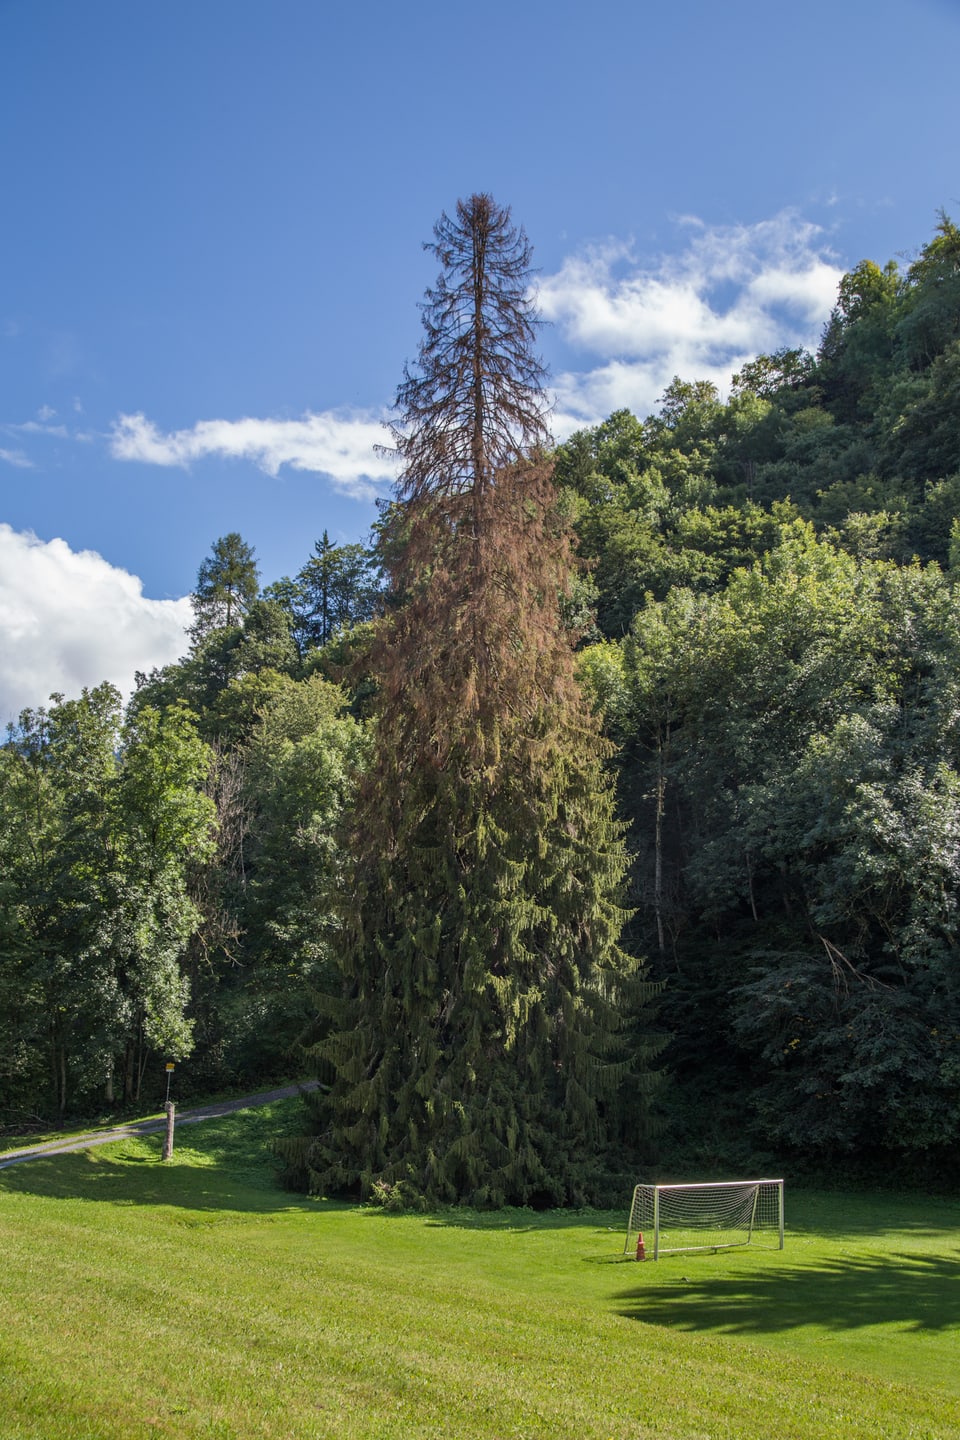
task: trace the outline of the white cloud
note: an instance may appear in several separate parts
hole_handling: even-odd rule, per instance
[[[678,252],[640,259],[630,246],[615,240],[569,257],[556,274],[541,277],[536,299],[545,318],[555,323],[564,348],[579,365],[560,372],[554,380],[552,430],[558,439],[625,406],[644,416],[651,411],[673,377],[711,380],[725,393],[735,371],[759,353],[785,346],[815,346],[834,301],[841,273],[819,227],[786,210],[772,219],[752,225],[711,226],[692,214],[675,218],[683,246]],[[327,476],[338,489],[357,498],[370,499],[396,476],[395,464],[375,448],[388,440],[382,411],[329,410],[292,419],[200,420],[191,427],[164,433],[144,413],[120,414],[110,432],[110,451],[116,459],[187,468],[192,462],[216,456],[250,461],[274,477],[284,465]]]
[[[308,413],[298,420],[254,419],[198,421],[193,427],[164,434],[143,413],[119,415],[111,433],[111,452],[115,458],[165,466],[187,466],[192,461],[215,455],[252,461],[273,477],[284,465],[329,476],[337,488],[357,498],[370,499],[377,493],[378,484],[394,479],[395,467],[389,456],[378,455],[375,448],[390,439],[381,417],[371,412],[332,412]]]
[[[144,597],[141,579],[117,568],[93,551],[74,552],[61,538],[45,542],[30,533],[18,533],[6,524],[0,524],[0,722],[15,718],[22,708],[43,704],[54,690],[74,697],[82,689],[110,680],[124,692],[131,690],[135,671],[164,665],[178,658],[186,649],[185,630],[192,618],[189,598],[157,601]]]
[[[545,318],[555,322],[567,346],[603,360],[598,366],[566,370],[555,381],[556,409],[553,428],[558,437],[578,425],[595,422],[621,406],[648,414],[675,374],[685,379],[711,379],[724,392],[734,371],[754,355],[784,346],[815,345],[833,304],[842,271],[825,245],[821,229],[788,211],[755,225],[709,226],[692,216],[678,221],[690,234],[681,252],[641,262],[629,247],[614,241],[569,258],[556,274],[542,278],[537,299]]]
[[[38,421],[30,420],[22,423],[10,425],[4,428],[13,431],[30,434],[45,434],[52,435],[62,438],[69,438],[69,433],[65,425],[53,425]]]
[[[18,468],[33,468],[33,463],[27,455],[21,450],[11,450],[0,448],[0,460]]]

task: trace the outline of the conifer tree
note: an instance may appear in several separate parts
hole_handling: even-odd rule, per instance
[[[254,551],[236,531],[214,541],[211,554],[202,562],[198,572],[197,585],[191,597],[195,617],[189,633],[196,647],[215,630],[240,624],[244,615],[256,599],[259,592],[259,574]]]
[[[618,943],[624,916],[618,898],[626,858],[604,762],[608,751],[573,676],[573,637],[560,617],[573,566],[570,533],[550,477],[541,366],[533,351],[536,321],[529,297],[530,248],[507,211],[480,193],[440,219],[430,248],[440,262],[440,278],[425,298],[420,356],[399,387],[394,438],[403,472],[380,539],[389,603],[370,658],[380,695],[375,755],[357,806],[342,937],[343,996],[330,1003],[331,1032],[318,1052],[334,1073],[322,1131],[306,1157],[312,1188],[486,1204],[579,1202],[598,1193],[615,1091],[630,1069],[618,1037],[628,1000],[642,999],[646,988]]]

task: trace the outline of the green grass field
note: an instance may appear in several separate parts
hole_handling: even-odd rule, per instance
[[[597,1440],[832,1437],[960,1438],[960,1201],[787,1192],[787,1249],[679,1256],[644,1265],[622,1262],[621,1213],[392,1216],[381,1212],[302,1199],[276,1190],[265,1150],[268,1137],[295,1124],[297,1102],[285,1102],[183,1130],[173,1162],[160,1164],[158,1136],[0,1171],[0,1437],[113,1440],[131,1437],[477,1437]]]

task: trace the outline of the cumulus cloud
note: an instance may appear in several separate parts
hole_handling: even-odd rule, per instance
[[[109,680],[125,693],[132,688],[135,669],[145,670],[174,661],[186,648],[185,631],[192,618],[189,598],[157,601],[144,597],[141,579],[113,566],[94,551],[74,552],[61,538],[45,541],[0,523],[0,722],[15,718],[21,709],[45,703],[53,691],[75,696],[84,688]]]
[[[678,221],[689,233],[688,243],[677,253],[641,261],[629,246],[614,241],[570,257],[556,274],[542,278],[537,299],[543,315],[556,324],[566,345],[602,363],[564,372],[556,379],[554,430],[559,435],[580,424],[591,423],[622,407],[648,414],[675,374],[685,379],[710,379],[724,392],[734,371],[757,354],[786,346],[815,346],[831,307],[843,272],[826,246],[822,230],[789,211],[754,225],[709,226],[692,216]]]
[[[213,456],[251,460],[272,477],[284,466],[328,476],[337,488],[359,499],[374,498],[379,484],[394,479],[395,468],[389,456],[378,455],[376,447],[389,439],[382,417],[369,412],[331,412],[308,413],[298,420],[244,418],[237,420],[201,420],[188,429],[164,433],[142,413],[120,415],[112,428],[110,447],[114,458],[158,465],[187,467],[191,461]]]

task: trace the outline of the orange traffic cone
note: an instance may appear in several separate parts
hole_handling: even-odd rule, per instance
[[[644,1261],[646,1258],[644,1240],[642,1232],[638,1232],[638,1236],[636,1252],[636,1261]]]

